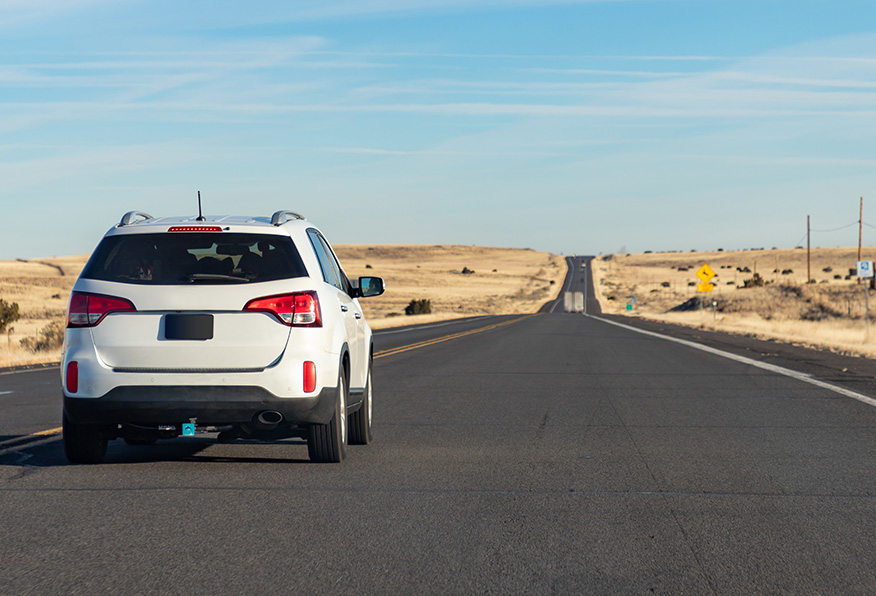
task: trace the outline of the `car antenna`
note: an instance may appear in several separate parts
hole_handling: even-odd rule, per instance
[[[202,214],[201,202],[201,198],[200,191],[196,191],[198,192],[198,200],[199,214],[197,218],[196,217],[196,221],[205,221],[205,219]]]

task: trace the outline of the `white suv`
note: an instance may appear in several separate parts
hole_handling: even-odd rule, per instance
[[[289,437],[306,438],[311,461],[341,462],[348,444],[368,444],[371,440],[372,392],[371,387],[372,337],[357,298],[383,294],[383,279],[361,276],[356,284],[348,280],[328,242],[317,228],[295,213],[280,210],[271,217],[188,217],[158,218],[130,211],[102,239],[76,282],[70,300],[61,374],[64,397],[63,436],[66,456],[73,463],[100,463],[105,457],[108,439],[123,438],[130,444],[144,444],[197,432],[218,432],[223,443],[240,437],[271,440]]]

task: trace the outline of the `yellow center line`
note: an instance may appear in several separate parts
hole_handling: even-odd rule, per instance
[[[374,356],[375,359],[400,353],[448,341],[502,327],[525,320],[532,317],[536,316],[536,314],[532,314],[510,320],[479,328],[436,338],[400,347],[377,352]],[[0,446],[10,443],[24,441],[31,437],[43,437],[56,435],[62,433],[62,427],[59,427],[37,432],[18,438],[0,442]]]
[[[0,442],[0,448],[4,449],[13,445],[30,442],[38,438],[46,437],[56,435],[62,433],[62,428],[58,427],[33,433],[34,434],[24,435],[5,440]]]
[[[522,321],[537,315],[535,314],[525,316],[483,327],[440,337],[400,347],[377,352],[374,356],[375,359],[400,353],[448,341],[466,336],[475,334],[505,326]]]
[[[50,429],[33,433],[32,437],[33,436],[49,436],[59,434],[62,432],[63,428],[61,427],[56,428]]]

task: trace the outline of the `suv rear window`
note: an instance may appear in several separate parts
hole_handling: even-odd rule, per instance
[[[105,237],[100,243],[81,274],[82,278],[128,283],[154,285],[176,285],[260,282],[308,276],[295,245],[288,236],[238,233],[183,233],[131,234]]]

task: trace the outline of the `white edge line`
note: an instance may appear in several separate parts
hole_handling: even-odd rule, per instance
[[[0,395],[6,395],[14,393],[13,391],[0,391]]]
[[[817,379],[810,375],[775,365],[757,361],[752,359],[727,352],[701,344],[634,327],[592,315],[585,315],[590,318],[646,335],[670,341],[755,367],[771,372],[793,378],[810,384],[862,402],[872,406],[876,406],[876,399]]]

